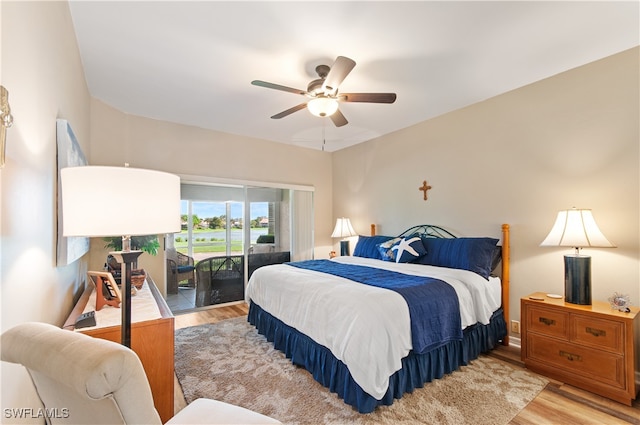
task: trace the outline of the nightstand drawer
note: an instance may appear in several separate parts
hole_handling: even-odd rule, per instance
[[[556,366],[561,370],[568,371],[613,387],[624,389],[626,385],[624,372],[625,368],[623,357],[618,355],[580,346],[535,334],[529,334],[527,338],[527,356],[529,360]]]
[[[611,351],[617,353],[623,353],[623,323],[591,318],[587,316],[572,315],[571,332],[571,339],[582,344]]]
[[[528,332],[536,332],[565,339],[569,338],[568,332],[569,328],[568,324],[569,320],[569,314],[567,313],[550,309],[532,307],[527,310],[527,317],[526,317]]]

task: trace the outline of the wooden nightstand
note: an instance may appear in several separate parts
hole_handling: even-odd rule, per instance
[[[596,301],[590,306],[572,304],[560,299],[549,298],[543,293],[534,293],[521,299],[522,346],[521,355],[526,367],[536,372],[628,405],[636,398],[634,328],[640,326],[639,308],[632,307],[630,313],[619,312],[611,308],[609,303]],[[537,300],[531,298],[542,298]]]

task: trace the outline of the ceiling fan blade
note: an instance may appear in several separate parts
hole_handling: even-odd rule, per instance
[[[396,93],[340,93],[339,97],[341,101],[350,102],[356,102],[379,103],[394,103],[396,99]]]
[[[355,66],[356,62],[349,58],[341,56],[338,56],[327,75],[323,84],[323,89],[326,94],[335,94],[339,86]]]
[[[339,109],[334,113],[330,117],[332,121],[336,127],[340,127],[346,125],[348,122],[344,115],[343,115]]]
[[[263,81],[259,80],[255,80],[250,83],[253,85],[273,89],[289,92],[296,94],[305,95],[307,92],[303,90],[293,88],[276,84]]]
[[[306,103],[302,103],[286,110],[270,117],[273,119],[279,119],[287,116],[302,109],[306,108],[307,104]]]

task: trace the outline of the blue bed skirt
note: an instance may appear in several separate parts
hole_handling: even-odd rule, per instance
[[[454,371],[478,357],[480,353],[490,351],[507,335],[507,329],[502,310],[495,311],[489,325],[474,325],[464,330],[462,341],[454,341],[424,354],[416,354],[412,352],[402,360],[402,368],[391,376],[388,390],[381,400],[376,399],[364,391],[353,379],[346,365],[331,354],[329,349],[317,343],[310,338],[271,315],[256,304],[251,302],[247,319],[268,341],[273,342],[275,348],[283,352],[296,365],[302,366],[312,374],[314,379],[362,413],[370,413],[379,405],[391,405],[395,399],[401,398],[404,393],[411,392],[416,388],[422,388],[424,384]]]

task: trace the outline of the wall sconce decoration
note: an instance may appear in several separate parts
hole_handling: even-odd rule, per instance
[[[0,86],[0,167],[3,167],[5,163],[6,132],[6,129],[12,126],[13,122],[13,118],[9,104],[8,99],[8,91],[4,86]]]

